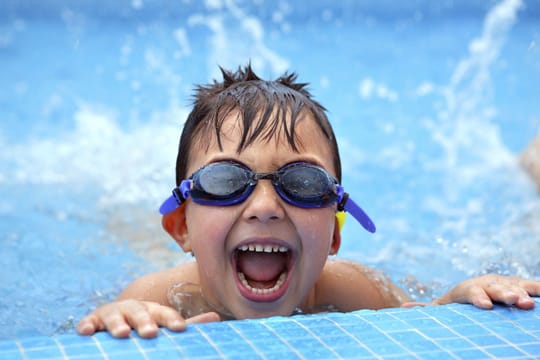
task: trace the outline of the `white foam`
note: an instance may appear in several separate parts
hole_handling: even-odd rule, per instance
[[[2,145],[3,151],[0,157],[2,161],[13,163],[13,176],[0,177],[0,182],[9,183],[76,184],[101,188],[103,194],[100,201],[103,205],[141,202],[163,197],[174,184],[174,168],[179,136],[182,124],[187,116],[188,109],[174,108],[154,113],[152,119],[146,123],[127,128],[120,127],[113,111],[100,106],[82,103],[74,115],[75,129],[50,137],[44,137],[20,143]]]

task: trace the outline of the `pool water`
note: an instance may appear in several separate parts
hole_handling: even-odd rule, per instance
[[[384,271],[416,300],[429,300],[465,277],[490,272],[540,278],[540,201],[534,185],[518,165],[517,156],[540,130],[540,0],[407,2],[381,1],[244,1],[64,1],[10,0],[0,3],[0,239],[2,278],[0,289],[0,339],[74,332],[72,324],[94,307],[115,297],[121,288],[141,274],[175,264],[187,258],[161,229],[157,208],[174,184],[174,166],[180,129],[188,112],[193,85],[219,77],[218,65],[233,69],[250,61],[258,73],[271,79],[286,71],[297,71],[318,99],[328,109],[341,147],[345,187],[374,219],[379,230],[372,236],[352,221],[346,222],[340,256],[360,261]]]

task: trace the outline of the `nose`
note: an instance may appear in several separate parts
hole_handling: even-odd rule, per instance
[[[246,201],[246,206],[243,213],[245,218],[251,221],[253,220],[257,220],[265,223],[271,221],[276,221],[284,218],[285,214],[285,211],[283,207],[283,203],[273,186],[271,181],[266,179],[259,179],[253,191]]]

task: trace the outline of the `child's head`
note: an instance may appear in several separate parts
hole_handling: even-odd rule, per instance
[[[186,252],[192,252],[197,259],[199,281],[206,299],[218,311],[236,318],[251,318],[275,315],[288,315],[305,301],[320,275],[328,255],[337,253],[341,239],[335,215],[339,205],[364,216],[363,211],[346,208],[350,203],[338,182],[341,170],[337,144],[323,107],[313,100],[302,84],[295,83],[295,75],[287,75],[275,81],[264,81],[258,78],[249,66],[234,73],[223,71],[224,82],[198,88],[194,107],[185,125],[181,138],[177,163],[177,188],[161,208],[164,227]]]

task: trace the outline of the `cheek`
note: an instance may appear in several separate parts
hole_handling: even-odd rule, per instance
[[[215,253],[219,251],[224,251],[226,244],[226,240],[234,220],[234,211],[217,207],[205,206],[190,203],[186,209],[186,221],[188,234],[194,254],[198,257],[208,253]]]
[[[335,215],[333,209],[307,209],[309,215],[303,215],[301,224],[296,225],[303,240],[304,252],[321,254],[320,256],[326,257],[330,249],[333,234],[334,218]]]

